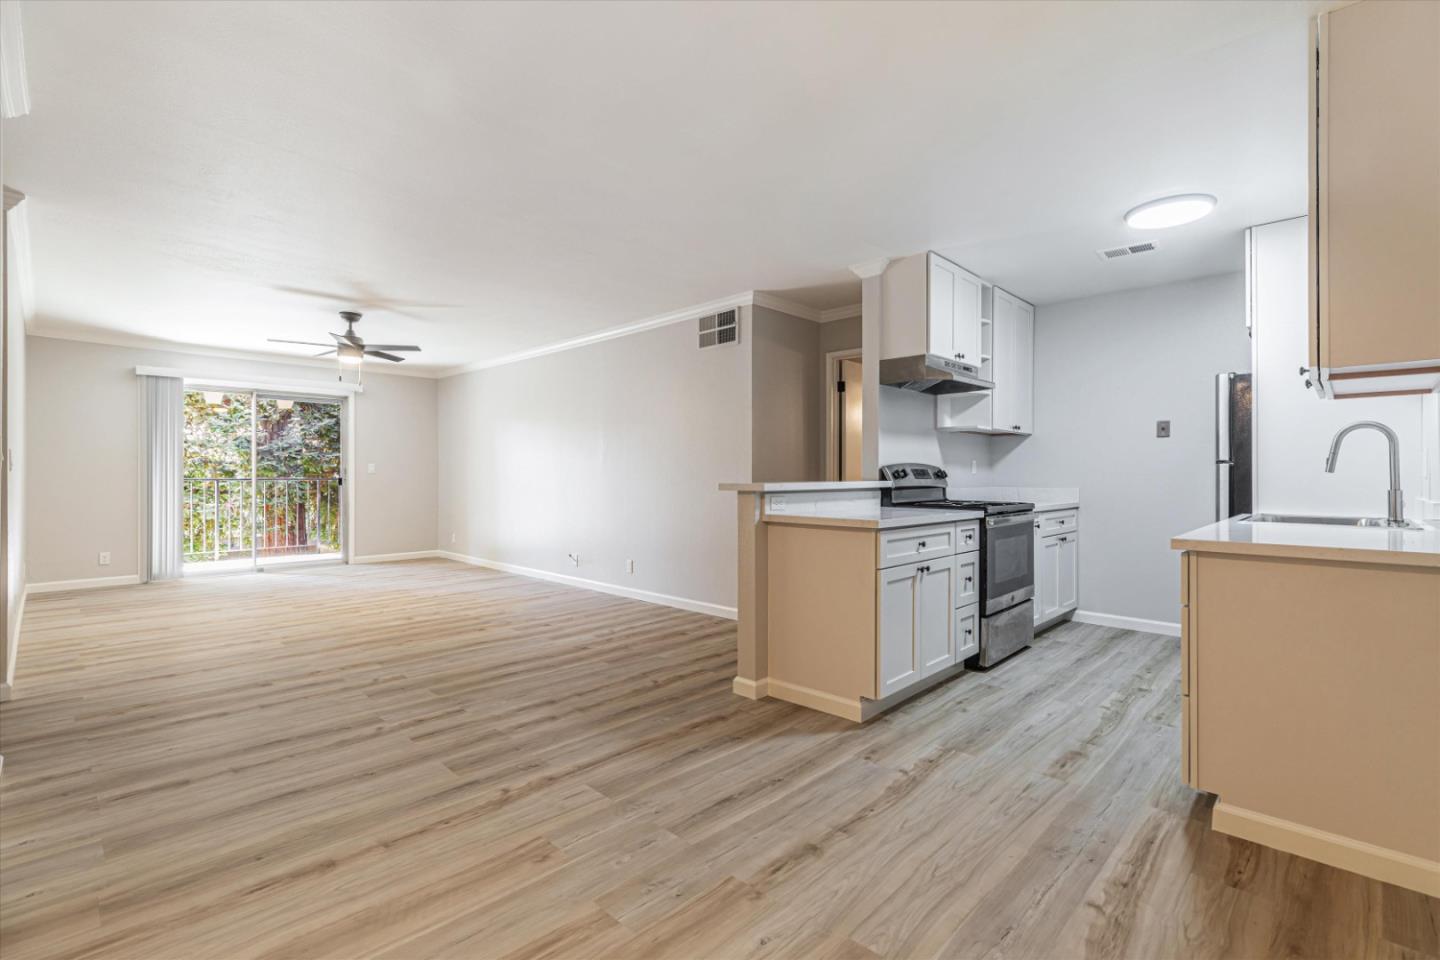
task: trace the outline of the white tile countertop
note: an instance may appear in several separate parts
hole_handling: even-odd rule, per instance
[[[1253,522],[1232,518],[1205,526],[1174,537],[1171,542],[1172,549],[1220,553],[1440,567],[1440,527],[1432,522],[1417,530],[1300,523]]]

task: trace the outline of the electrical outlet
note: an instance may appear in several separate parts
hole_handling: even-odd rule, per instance
[[[768,512],[776,514],[783,514],[788,512],[787,497],[773,494],[768,497]]]
[[[635,570],[635,561],[632,559],[627,559],[626,564],[626,569],[628,574],[634,574]]]
[[[457,544],[457,534],[453,530],[450,536],[450,544]]]
[[[976,459],[972,459],[971,470],[972,475],[976,474],[977,472],[978,461]]]
[[[367,474],[376,474],[376,463],[367,463]]]
[[[108,552],[99,552],[98,557],[98,564],[102,566],[110,565],[111,561],[111,553],[107,551]]]
[[[1159,420],[1156,425],[1156,438],[1167,438],[1171,436],[1171,422],[1168,420]]]

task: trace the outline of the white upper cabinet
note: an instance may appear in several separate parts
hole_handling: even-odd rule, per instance
[[[882,285],[882,314],[881,359],[892,359],[927,354],[950,358],[979,367],[981,363],[982,299],[984,284],[978,277],[931,251],[899,259],[887,266]]]
[[[987,289],[988,318],[982,321],[982,375],[995,382],[994,390],[943,395],[937,398],[937,429],[992,434],[1028,435],[1033,432],[1033,364],[1034,306],[998,287]]]

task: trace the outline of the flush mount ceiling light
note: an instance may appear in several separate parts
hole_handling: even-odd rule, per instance
[[[1212,212],[1218,202],[1215,196],[1206,194],[1184,194],[1157,199],[1134,207],[1125,214],[1124,219],[1128,226],[1137,229],[1161,229],[1186,224],[1200,219]]]

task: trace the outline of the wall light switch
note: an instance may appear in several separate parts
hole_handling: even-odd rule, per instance
[[[1156,438],[1167,438],[1171,436],[1171,422],[1167,420],[1159,420],[1156,426]]]
[[[632,559],[628,559],[626,562],[627,574],[634,574],[635,570],[635,561]]]
[[[98,564],[102,566],[110,565],[111,561],[111,552],[99,552],[98,557]]]
[[[376,474],[376,463],[367,463],[367,474]]]

